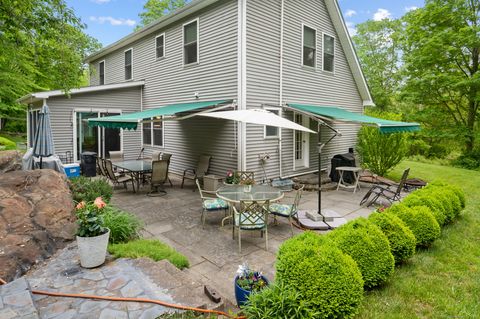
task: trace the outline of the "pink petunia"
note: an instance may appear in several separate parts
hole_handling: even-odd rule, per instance
[[[101,197],[97,197],[94,202],[94,205],[98,207],[97,208],[101,209],[105,207],[106,205],[106,204],[102,199]]]
[[[86,202],[82,201],[80,202],[76,205],[76,209],[83,209],[85,207],[85,203]]]

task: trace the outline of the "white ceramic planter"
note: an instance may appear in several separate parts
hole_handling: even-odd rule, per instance
[[[110,232],[109,228],[107,233],[98,236],[92,237],[76,237],[81,266],[85,268],[93,268],[102,265],[105,261],[108,243]]]

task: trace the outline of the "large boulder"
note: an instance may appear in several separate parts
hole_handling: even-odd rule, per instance
[[[65,176],[49,169],[29,171],[16,171],[0,174],[0,266],[0,278],[9,281],[22,274],[38,261],[48,257],[58,249],[74,238],[75,228],[75,220],[73,200]]]
[[[20,152],[16,150],[8,150],[6,151],[0,151],[0,173],[4,173],[17,170],[21,170],[22,168],[22,158],[23,154]]]

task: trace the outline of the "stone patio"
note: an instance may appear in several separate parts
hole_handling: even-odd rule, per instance
[[[143,220],[145,227],[142,235],[146,238],[156,238],[171,246],[189,258],[190,268],[183,271],[200,281],[207,283],[214,288],[225,298],[234,302],[233,279],[239,264],[246,262],[254,269],[263,272],[270,280],[274,279],[276,253],[282,242],[291,237],[290,225],[286,219],[280,218],[277,226],[270,222],[268,230],[268,251],[265,250],[265,239],[260,237],[259,231],[242,231],[242,252],[238,253],[238,238],[232,239],[232,229],[230,223],[221,228],[221,221],[224,216],[223,212],[212,212],[207,214],[205,227],[202,228],[200,217],[201,213],[201,202],[198,191],[194,191],[193,183],[186,185],[184,189],[180,189],[180,181],[172,175],[173,187],[166,186],[167,195],[160,197],[148,197],[149,186],[145,186],[137,193],[121,189],[115,190],[111,203],[124,210],[134,213]],[[322,208],[334,210],[341,216],[349,220],[362,216],[367,216],[374,208],[362,208],[358,204],[366,192],[369,186],[363,186],[361,190],[354,193],[350,190],[327,191],[322,193]],[[317,192],[304,192],[299,209],[317,209]],[[288,203],[293,202],[295,192],[287,192],[281,202]],[[294,233],[299,233],[303,231],[295,228]]]

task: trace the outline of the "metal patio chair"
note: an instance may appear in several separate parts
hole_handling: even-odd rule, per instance
[[[232,229],[232,238],[235,239],[235,228],[239,229],[238,230],[239,252],[241,252],[241,236],[242,230],[246,230],[250,231],[255,230],[259,230],[261,233],[261,237],[265,236],[265,250],[268,250],[268,234],[267,227],[268,223],[269,205],[269,201],[257,201],[252,202],[240,201],[240,212],[232,205],[234,219],[233,217],[234,223]]]
[[[251,185],[255,184],[255,179],[254,175],[255,175],[253,171],[236,171],[235,174],[235,176],[237,176],[239,180],[239,184]]]
[[[377,184],[371,187],[370,189],[362,199],[360,203],[360,206],[367,204],[366,206],[368,207],[374,204],[379,198],[383,198],[387,199],[391,203],[396,201],[400,201],[401,197],[401,192],[407,179],[410,169],[410,167],[403,172],[402,177],[399,183],[395,185],[389,185],[391,186]],[[372,199],[369,198],[372,196]]]
[[[200,156],[198,164],[196,169],[186,169],[183,173],[181,188],[183,188],[185,180],[186,179],[188,179],[194,181],[199,178],[203,183],[203,178],[207,173],[209,169],[210,163],[212,156],[207,155],[203,155],[201,156]]]
[[[109,158],[109,160],[113,162],[118,161],[123,161],[124,159],[124,152],[122,151],[109,151],[110,160]]]
[[[208,212],[213,212],[217,211],[224,210],[225,216],[229,208],[229,204],[225,201],[219,198],[216,198],[215,192],[208,192],[202,189],[200,183],[198,179],[195,180],[202,202],[202,213],[201,215],[202,225],[203,228],[205,224],[205,214]]]
[[[168,161],[167,174],[168,181],[171,187],[173,187],[172,181],[171,180],[168,176],[169,167],[171,158],[174,155],[170,153],[162,153],[161,155],[161,159],[164,160]]]
[[[302,185],[296,192],[295,198],[292,204],[286,204],[274,203],[270,204],[269,208],[269,212],[274,215],[274,219],[275,223],[277,222],[276,218],[277,216],[282,217],[288,218],[291,227],[291,231],[292,237],[294,234],[293,227],[293,220],[297,215],[297,211],[302,195],[305,185]]]
[[[132,176],[126,175],[119,175],[114,172],[113,167],[111,160],[105,160],[105,168],[107,175],[109,179],[114,185],[123,184],[126,190],[127,189],[128,189],[127,185],[128,181],[132,183],[133,190],[135,193],[135,186],[134,179]]]
[[[166,181],[167,181],[168,177],[168,160],[158,160],[156,161],[152,161],[152,171],[150,179],[151,191],[146,196],[162,196],[167,194],[163,186]]]

